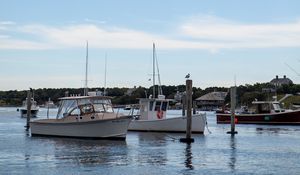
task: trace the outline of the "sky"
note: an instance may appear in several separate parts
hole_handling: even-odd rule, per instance
[[[143,1],[139,0],[72,0],[45,0],[41,1],[33,0],[20,1],[14,0],[0,0],[0,90],[25,90],[29,88],[77,88],[84,87],[86,55],[86,41],[89,45],[88,78],[88,87],[125,87],[141,86],[146,87],[152,86],[151,76],[152,72],[152,44],[155,43],[161,81],[162,85],[176,85],[185,84],[185,75],[190,74],[193,81],[193,86],[203,88],[215,86],[229,87],[235,84],[240,85],[269,82],[277,75],[281,78],[285,75],[295,83],[300,83],[300,0],[294,0],[162,0]],[[105,57],[107,61],[105,77]]]

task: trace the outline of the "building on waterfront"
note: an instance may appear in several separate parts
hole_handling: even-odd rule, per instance
[[[204,95],[200,97],[195,100],[196,102],[197,107],[201,110],[208,111],[212,111],[216,110],[224,105],[225,97],[227,96],[227,92],[211,92],[209,93]]]
[[[286,75],[283,76],[283,78],[279,78],[277,74],[276,77],[269,82],[276,87],[281,87],[279,86],[293,84],[293,81],[286,77]]]

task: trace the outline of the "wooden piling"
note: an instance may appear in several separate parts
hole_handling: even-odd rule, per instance
[[[27,116],[26,129],[28,132],[30,125],[31,111],[31,103],[32,93],[30,89],[28,92],[27,90]]]
[[[186,138],[182,138],[181,137],[180,142],[190,143],[195,141],[193,140],[195,139],[191,138],[192,125],[192,80],[188,80],[190,79],[186,80],[186,98],[187,114],[187,121],[186,134]]]
[[[230,88],[231,104],[231,130],[226,133],[229,134],[233,135],[238,133],[239,132],[235,131],[235,115],[236,99],[236,87],[234,86]]]
[[[186,114],[186,93],[184,93],[182,97],[182,116],[185,116]]]

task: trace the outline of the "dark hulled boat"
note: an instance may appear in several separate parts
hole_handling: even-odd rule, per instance
[[[279,102],[277,101],[270,102],[266,101],[254,101],[253,104],[255,106],[255,110],[252,112],[245,112],[237,113],[235,116],[235,122],[238,124],[260,124],[281,125],[300,125],[300,110],[285,110],[281,108]],[[231,120],[231,114],[226,113],[217,113],[216,118],[217,116],[217,123],[220,124],[229,124]]]

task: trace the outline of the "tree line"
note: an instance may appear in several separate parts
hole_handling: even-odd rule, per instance
[[[251,85],[249,84],[237,86],[237,99],[239,104],[245,105],[252,104],[250,103],[256,99],[259,100],[269,100],[272,96],[280,94],[297,94],[300,90],[300,85],[294,84],[288,85],[284,85],[280,87],[275,87],[269,83],[258,83]],[[139,86],[130,94],[126,94],[129,88],[121,88],[115,87],[106,89],[107,95],[113,97],[112,100],[113,104],[134,104],[138,103],[138,98],[142,98],[149,97],[150,94],[152,94],[153,87],[147,88]],[[37,89],[34,89],[34,97],[39,105],[44,104],[49,98],[55,103],[59,102],[59,98],[64,97],[66,92],[70,94],[83,94],[83,88],[41,88]],[[8,91],[0,91],[0,106],[18,106],[22,105],[22,101],[26,99],[27,94],[27,90],[16,91],[18,90],[12,90]],[[203,89],[197,87],[193,87],[193,100],[206,94],[210,92],[216,91],[229,92],[229,87],[210,87]],[[173,99],[176,93],[185,91],[185,85],[169,86],[162,85],[163,94],[168,98]],[[89,88],[89,91],[104,91],[104,88],[99,87],[97,88]],[[225,103],[229,103],[230,99],[229,93],[225,99]],[[156,86],[155,89],[159,89]]]

